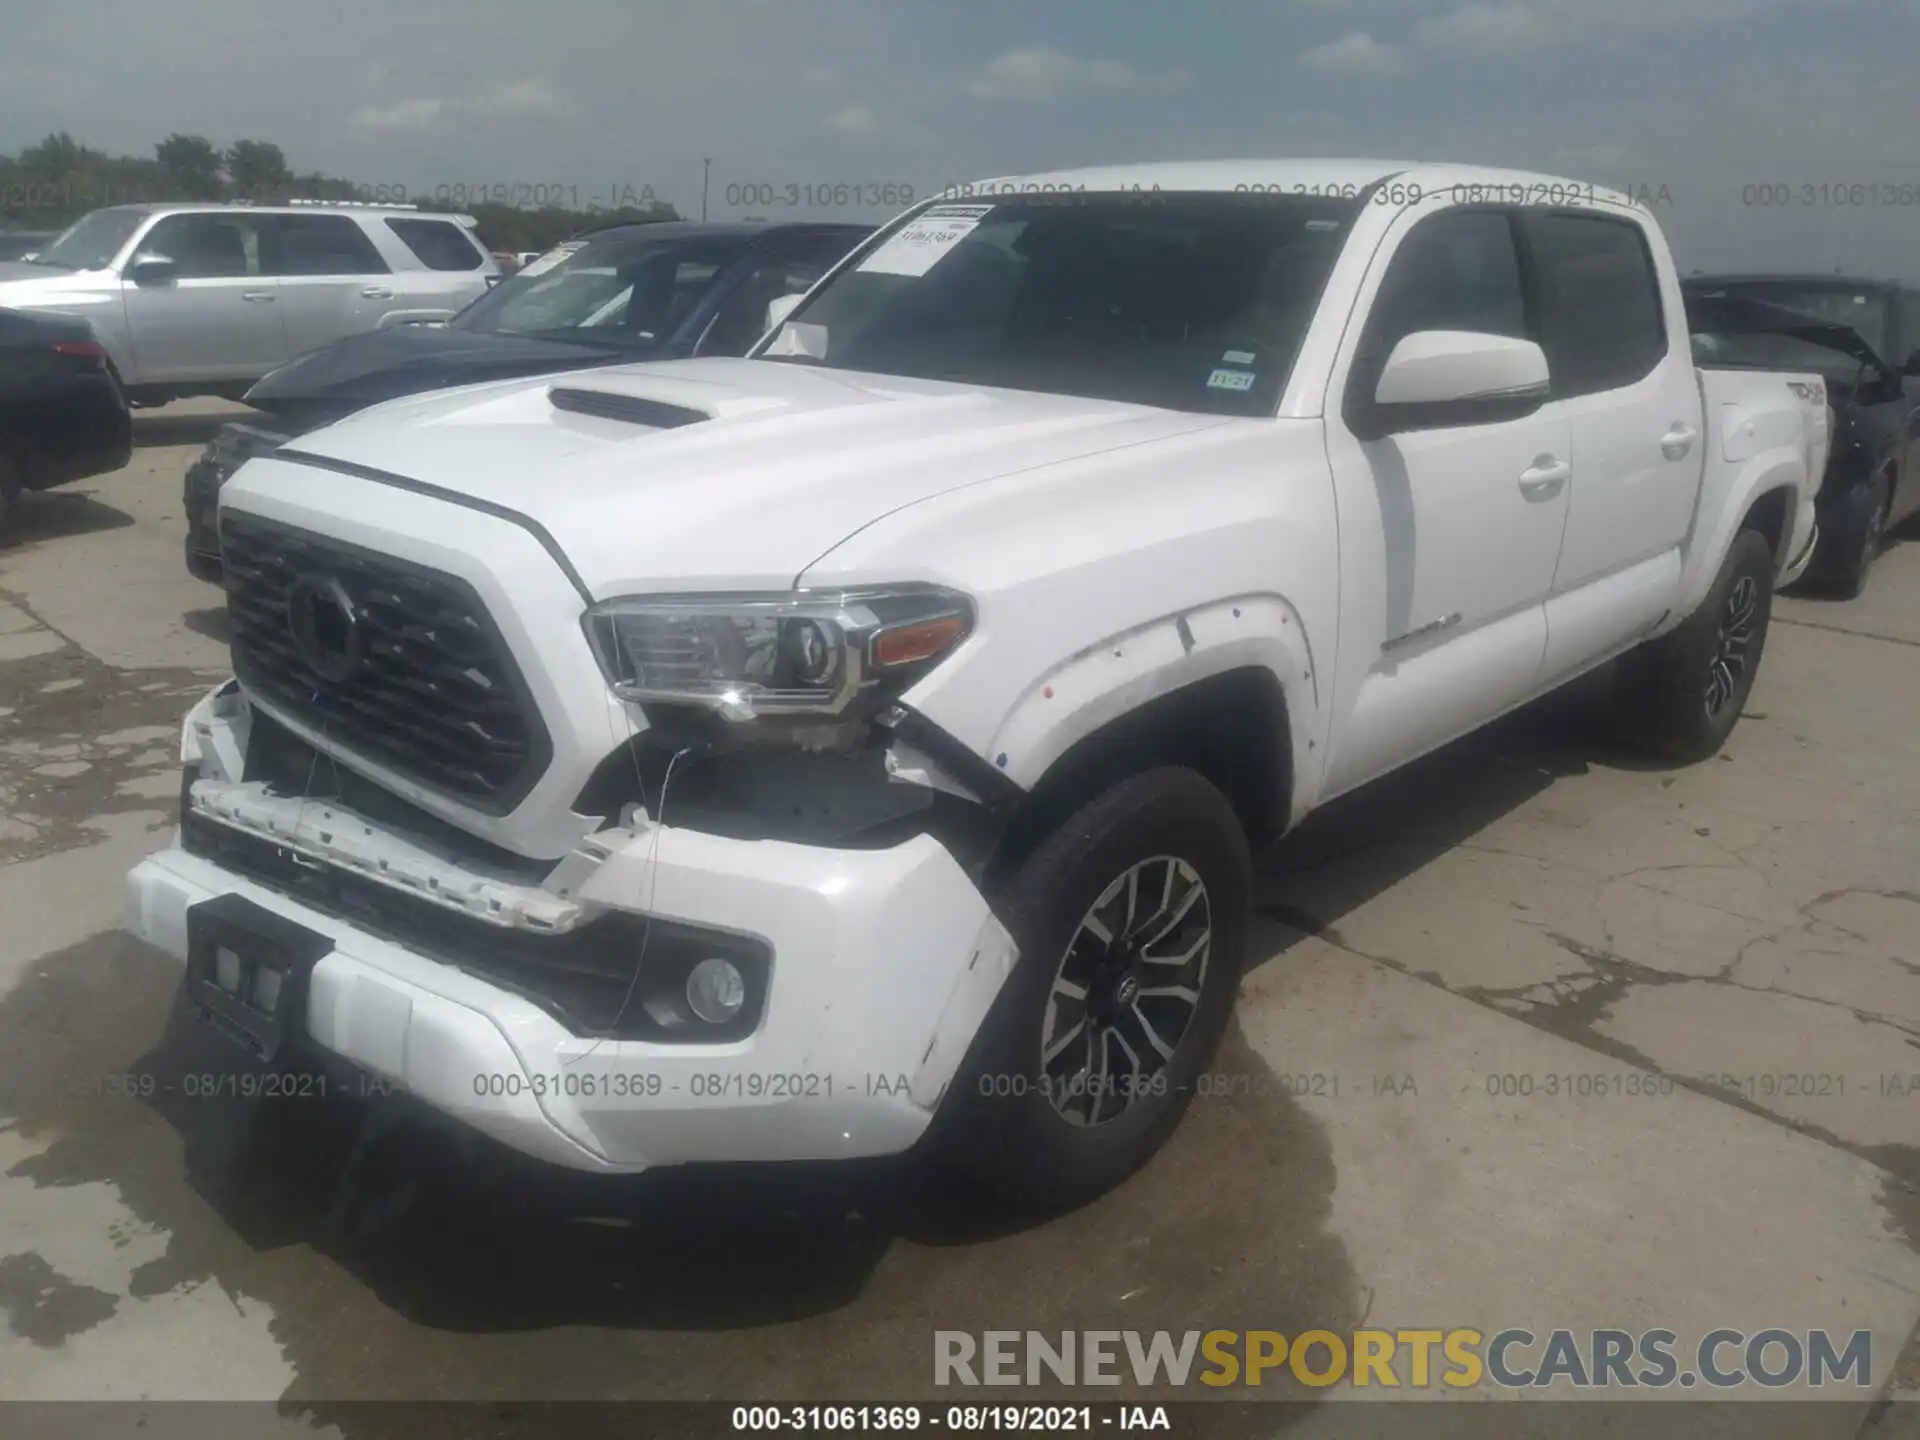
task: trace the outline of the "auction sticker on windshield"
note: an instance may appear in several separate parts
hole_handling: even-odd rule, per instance
[[[933,207],[908,223],[857,267],[860,271],[908,276],[923,276],[970,233],[995,207],[988,205],[942,205]]]

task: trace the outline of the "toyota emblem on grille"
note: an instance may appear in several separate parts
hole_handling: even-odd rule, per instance
[[[363,659],[365,637],[358,608],[340,580],[328,575],[307,575],[295,581],[288,591],[288,625],[297,653],[310,669],[324,681],[339,684],[352,675]]]

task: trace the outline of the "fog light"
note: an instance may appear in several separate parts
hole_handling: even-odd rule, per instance
[[[722,1024],[739,1014],[745,999],[745,981],[739,969],[729,961],[715,957],[700,961],[689,974],[686,985],[686,996],[689,1007],[698,1018],[710,1024]]]

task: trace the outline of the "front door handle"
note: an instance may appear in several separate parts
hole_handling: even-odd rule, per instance
[[[377,286],[370,286],[360,289],[361,297],[371,299],[393,299],[394,292],[389,288]]]
[[[1667,459],[1677,461],[1686,457],[1699,432],[1693,427],[1683,422],[1675,422],[1662,438],[1661,445],[1662,453]]]
[[[252,303],[272,302],[276,297],[272,291],[249,291],[242,294],[243,300]]]
[[[1564,487],[1571,475],[1571,464],[1548,454],[1538,455],[1532,466],[1522,472],[1518,482],[1522,495],[1530,502],[1544,501],[1557,495]]]

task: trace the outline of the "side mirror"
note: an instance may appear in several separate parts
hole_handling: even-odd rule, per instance
[[[1916,350],[1908,356],[1901,369],[1901,375],[1909,377],[1920,376],[1920,350]]]
[[[780,296],[768,304],[764,332],[775,331],[798,306],[804,298],[804,292]]]
[[[152,252],[142,252],[134,257],[127,267],[126,278],[137,284],[145,285],[165,283],[175,278],[178,270],[176,261],[170,257]]]
[[[1378,436],[1406,430],[1489,423],[1519,418],[1537,409],[1550,397],[1550,372],[1544,351],[1533,341],[1478,332],[1433,330],[1416,332],[1399,340],[1381,370],[1365,427]]]

